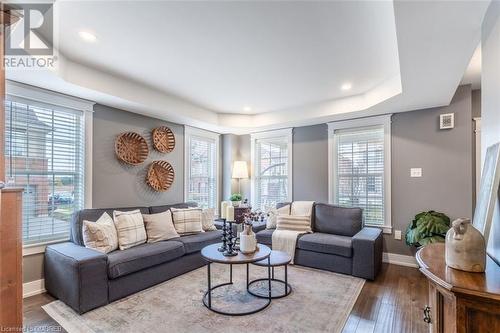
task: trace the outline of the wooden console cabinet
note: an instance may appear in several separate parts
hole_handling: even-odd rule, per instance
[[[0,328],[7,330],[22,327],[22,241],[22,188],[5,188],[0,191],[0,299]]]
[[[463,333],[467,332],[496,333],[500,332],[500,267],[491,258],[487,258],[486,273],[470,273],[447,267],[445,263],[445,248],[443,242],[426,246],[417,252],[416,258],[420,266],[420,271],[427,277],[429,284],[429,305],[424,311],[424,319],[429,322],[429,328],[431,333],[452,332]]]

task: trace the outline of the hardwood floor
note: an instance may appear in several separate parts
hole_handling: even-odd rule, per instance
[[[428,287],[426,279],[416,268],[412,268],[394,265],[383,264],[383,269],[375,281],[367,281],[352,310],[342,333],[395,332],[406,332],[419,333],[428,332],[428,326],[423,320],[423,309],[427,303],[428,295]]]
[[[397,333],[404,332],[421,333],[428,332],[428,327],[423,320],[422,309],[427,303],[428,289],[426,279],[416,268],[412,268],[393,265],[383,264],[383,269],[375,281],[367,281],[363,288],[343,330],[344,333],[393,332]],[[24,299],[24,324],[30,328],[30,332],[66,332],[45,313],[41,306],[55,300],[47,294],[41,294]]]

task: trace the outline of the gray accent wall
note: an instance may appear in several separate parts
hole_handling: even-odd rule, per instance
[[[101,105],[95,105],[94,110],[93,133],[93,172],[92,207],[97,208],[159,205],[184,201],[184,126]],[[119,161],[116,157],[114,151],[114,144],[116,136],[127,131],[133,131],[142,135],[149,144],[150,152],[148,159],[142,164],[138,166],[131,166]],[[167,160],[175,170],[175,178],[172,187],[167,191],[162,193],[153,191],[145,182],[148,166],[153,160]],[[151,130],[159,126],[167,126],[173,131],[176,141],[176,147],[171,153],[163,154],[153,149],[151,142]]]
[[[221,200],[229,200],[230,194],[238,192],[238,182],[240,182],[240,191],[244,199],[247,198],[250,202],[251,194],[251,180],[250,180],[252,171],[251,168],[251,158],[250,135],[245,135],[223,134],[221,140],[222,162],[222,195]],[[240,180],[232,179],[232,171],[233,161],[240,160],[247,161],[247,165],[249,172],[249,178]]]
[[[408,225],[416,214],[422,211],[431,210],[440,211],[448,215],[452,219],[460,217],[472,217],[472,163],[472,133],[471,90],[470,86],[459,86],[450,106],[393,114],[392,121],[392,217],[393,230],[400,230],[404,233]],[[404,240],[395,240],[392,235],[384,235],[384,252],[412,255],[414,250],[406,246]],[[455,112],[455,128],[450,130],[439,130],[439,114]],[[422,178],[410,178],[410,170],[413,166],[422,168]]]
[[[292,164],[293,178],[293,200],[303,200],[307,201],[311,200],[319,202],[328,202],[328,129],[326,124],[321,124],[317,125],[293,128],[293,160]]]

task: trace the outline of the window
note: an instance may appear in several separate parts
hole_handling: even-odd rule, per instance
[[[186,188],[185,193],[186,201],[196,202],[200,208],[218,208],[218,199],[219,165],[218,161],[219,155],[219,134],[187,127],[185,129],[185,164],[186,168],[185,175],[185,184]]]
[[[378,226],[389,232],[391,227],[390,184],[391,147],[390,142],[390,115],[362,119],[329,123],[329,187],[329,202],[343,206],[363,208],[365,225]]]
[[[277,203],[291,201],[292,197],[292,129],[281,130],[262,133],[252,134],[251,138],[252,168],[252,206],[257,209],[267,210],[276,206]]]
[[[8,183],[17,186],[24,188],[23,197],[23,239],[25,245],[42,243],[56,240],[67,239],[69,235],[70,221],[72,213],[84,207],[85,140],[85,117],[83,111],[32,101],[8,95],[5,102],[5,147],[6,175]]]

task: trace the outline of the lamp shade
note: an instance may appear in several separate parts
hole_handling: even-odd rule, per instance
[[[248,170],[246,161],[234,161],[233,165],[232,174],[232,178],[237,179],[244,179],[248,178]]]

